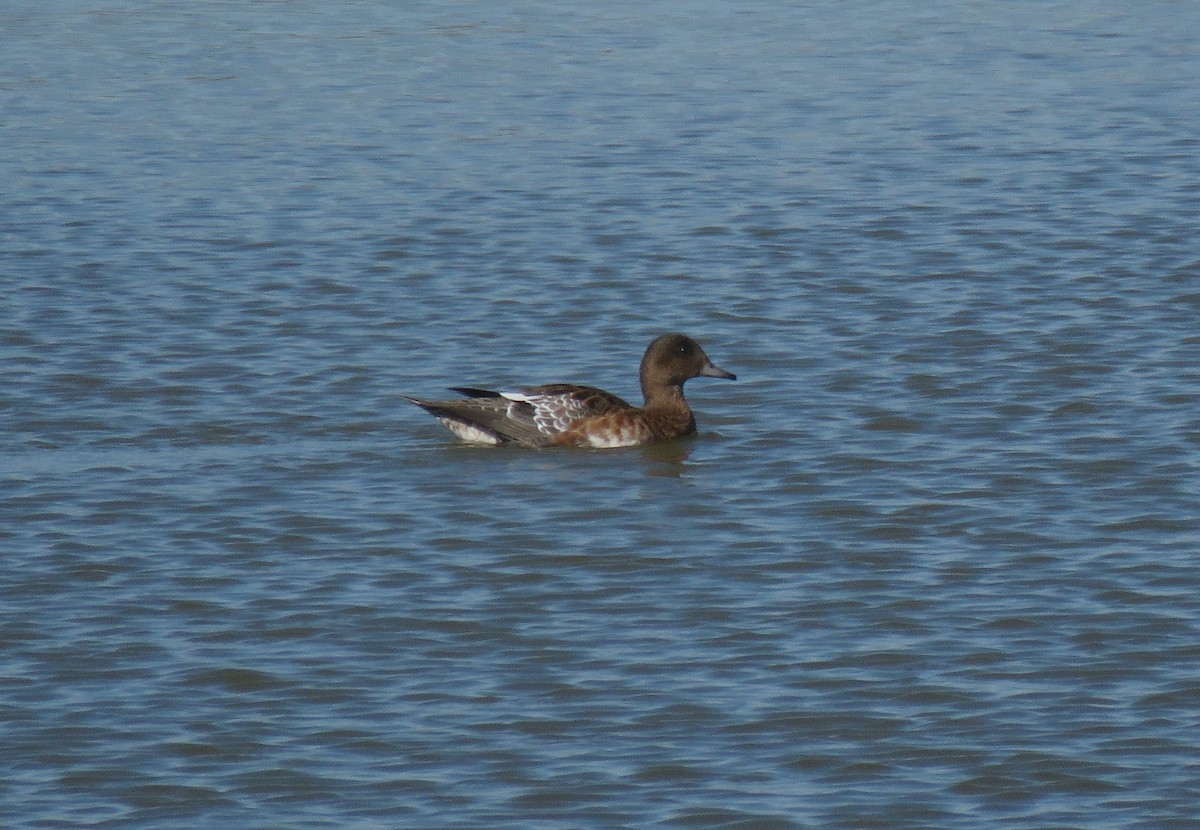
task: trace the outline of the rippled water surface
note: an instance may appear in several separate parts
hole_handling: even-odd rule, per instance
[[[1192,3],[1023,2],[297,3],[9,3],[0,14],[0,551],[0,824],[7,828],[1171,828],[1200,827],[1200,246],[1200,7]],[[636,399],[636,366],[647,341],[667,329],[690,332],[738,380],[689,383],[701,433],[690,441],[606,452],[466,447],[397,394],[439,395],[445,386],[578,380]]]

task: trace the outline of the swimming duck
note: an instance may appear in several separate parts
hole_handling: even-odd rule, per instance
[[[695,432],[695,419],[683,393],[683,384],[689,379],[702,376],[734,380],[737,376],[714,365],[696,341],[680,333],[668,333],[653,339],[642,358],[639,375],[645,404],[636,408],[618,396],[594,387],[569,384],[551,384],[521,387],[512,391],[496,391],[466,387],[450,387],[464,397],[452,400],[427,400],[400,396],[433,414],[461,440],[481,444],[515,444],[532,447],[559,446],[605,448],[624,447],[678,438]]]

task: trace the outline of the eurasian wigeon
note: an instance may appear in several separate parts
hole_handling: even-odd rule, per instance
[[[640,381],[645,403],[636,408],[617,396],[597,388],[570,384],[552,384],[522,387],[514,391],[497,391],[452,386],[453,390],[467,397],[437,402],[401,396],[434,415],[458,437],[467,442],[485,444],[513,443],[530,447],[561,446],[605,448],[622,447],[678,438],[695,432],[695,418],[683,394],[683,383],[699,375],[734,380],[737,376],[714,365],[696,341],[682,334],[671,333],[658,336],[648,347],[640,364]]]

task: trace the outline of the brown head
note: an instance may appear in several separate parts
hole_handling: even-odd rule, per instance
[[[643,394],[647,403],[662,396],[681,397],[683,384],[690,378],[701,376],[731,379],[736,379],[735,375],[717,367],[711,362],[699,344],[691,338],[679,333],[669,333],[658,336],[647,348],[640,367],[640,377]]]

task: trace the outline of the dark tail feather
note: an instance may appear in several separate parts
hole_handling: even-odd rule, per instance
[[[479,407],[474,411],[461,411],[462,401],[428,401],[400,395],[401,398],[414,404],[438,418],[459,438],[470,442],[481,443],[480,435],[489,436],[492,443],[509,443],[513,438],[487,423],[495,413],[489,411],[490,407]]]
[[[448,387],[453,391],[471,398],[496,398],[501,397],[500,393],[494,391],[469,387]]]

